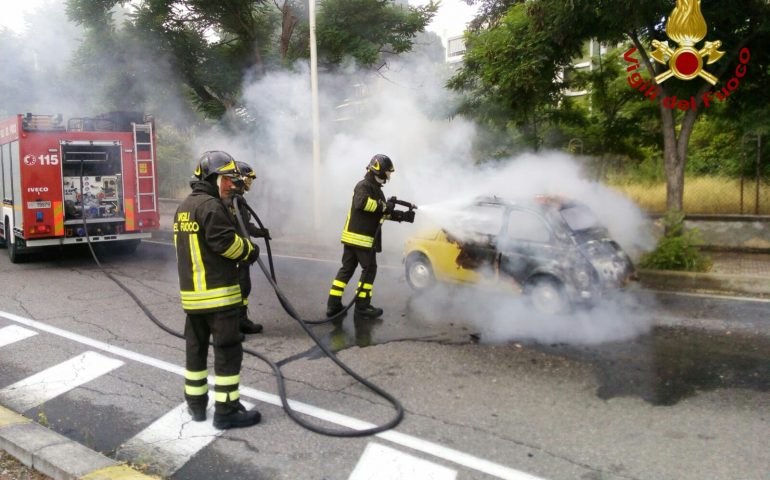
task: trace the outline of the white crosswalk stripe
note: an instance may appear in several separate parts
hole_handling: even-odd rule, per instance
[[[120,459],[150,463],[156,472],[168,477],[186,464],[196,454],[225,432],[212,428],[213,414],[210,407],[207,422],[192,422],[184,403],[177,406],[121,446],[116,452]],[[89,351],[83,354],[0,390],[0,404],[19,411],[25,411],[121,366],[125,362]],[[396,480],[417,478],[429,480],[454,480],[458,474],[455,470],[378,444],[373,444],[371,452],[368,446],[348,480]],[[464,452],[393,430],[375,435],[381,439],[439,460],[504,480],[540,480],[544,479]],[[0,310],[0,317],[122,358],[180,376],[184,376],[184,368],[175,364]],[[374,424],[294,400],[288,400],[295,411],[338,425],[356,429],[373,428]],[[278,395],[240,385],[241,401],[248,409],[253,407],[243,400],[245,396],[271,405],[282,406]],[[391,458],[385,468],[375,460],[379,456]]]
[[[123,365],[122,361],[108,357],[95,352],[88,351],[78,356],[47,369],[0,390],[0,403],[19,411],[24,411],[44,403],[70,390],[93,380]]]
[[[224,432],[213,427],[213,399],[210,399],[206,422],[194,422],[188,412],[186,402],[179,405],[140,432],[121,446],[117,453],[120,458],[131,459],[140,458],[153,464],[153,469],[163,476],[170,476],[185,464],[199,451],[205,447]],[[247,402],[240,401],[248,410],[254,406]]]
[[[0,328],[0,348],[22,340],[38,334],[37,332],[21,327],[15,325],[12,325]]]
[[[458,473],[454,470],[376,443],[369,443],[351,475],[348,480],[411,480],[415,479],[426,480],[455,480]]]

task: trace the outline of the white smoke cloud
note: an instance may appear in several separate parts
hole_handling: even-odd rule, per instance
[[[568,312],[555,315],[545,315],[535,310],[524,297],[510,293],[468,286],[437,285],[433,290],[416,295],[410,302],[410,319],[432,324],[452,323],[456,325],[465,325],[478,334],[482,343],[495,344],[513,341],[532,341],[545,344],[562,343],[585,345],[594,345],[612,341],[624,341],[648,332],[653,325],[654,320],[647,307],[639,301],[633,291],[616,292],[593,307],[579,306]]]
[[[632,254],[651,248],[654,240],[647,232],[645,214],[626,197],[598,183],[585,179],[577,160],[562,152],[528,154],[506,161],[474,165],[470,151],[477,131],[474,124],[460,117],[449,119],[443,114],[456,99],[443,87],[450,73],[444,65],[413,65],[407,62],[395,63],[385,75],[360,74],[322,75],[320,85],[320,106],[322,130],[322,154],[320,176],[320,231],[315,233],[310,89],[308,69],[269,74],[258,82],[245,86],[244,99],[248,109],[267,119],[259,128],[260,134],[253,142],[257,151],[255,161],[260,172],[256,196],[268,211],[269,219],[286,234],[304,237],[317,233],[320,240],[329,241],[338,236],[346,215],[353,187],[363,176],[368,161],[375,153],[385,153],[393,159],[397,171],[384,189],[386,196],[393,195],[424,207],[417,214],[421,221],[434,216],[440,221],[440,212],[479,196],[492,195],[513,199],[530,198],[537,194],[557,194],[585,202],[606,225],[615,239]],[[387,235],[397,244],[415,229],[386,223]],[[334,121],[340,118],[352,118],[345,121]],[[384,247],[399,249],[391,244]]]
[[[632,254],[654,246],[644,214],[633,202],[607,187],[586,178],[577,159],[560,152],[531,153],[503,161],[475,165],[470,154],[477,129],[473,123],[460,117],[449,119],[444,114],[456,99],[443,87],[450,73],[441,65],[414,65],[400,60],[383,75],[345,74],[322,74],[320,84],[320,110],[322,129],[322,167],[320,171],[320,229],[316,232],[314,223],[311,107],[308,69],[269,74],[258,82],[246,86],[244,97],[248,110],[268,118],[255,142],[259,178],[252,200],[284,238],[306,241],[312,238],[321,245],[337,245],[355,183],[362,178],[369,160],[375,153],[385,153],[393,159],[396,171],[384,189],[386,196],[393,195],[419,205],[416,225],[387,223],[383,226],[386,251],[401,252],[404,240],[428,224],[440,224],[475,197],[493,195],[513,199],[527,199],[539,194],[557,194],[586,203],[608,228],[610,235]],[[413,314],[425,321],[445,321],[452,317],[477,329],[485,341],[494,342],[528,338],[543,342],[595,343],[629,338],[648,330],[653,319],[632,302],[633,296],[625,295],[601,302],[597,307],[554,316],[539,315],[518,295],[501,295],[474,288],[447,289],[441,286],[426,295],[420,295],[411,302]]]

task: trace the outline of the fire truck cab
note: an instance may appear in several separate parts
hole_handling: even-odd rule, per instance
[[[70,118],[65,124],[61,115],[46,115],[20,114],[0,122],[0,194],[2,198],[2,212],[0,216],[0,244],[7,247],[11,261],[16,263],[38,248],[70,244],[111,242],[132,249],[159,227],[156,168],[156,146],[153,119],[141,113],[120,111],[89,117]]]

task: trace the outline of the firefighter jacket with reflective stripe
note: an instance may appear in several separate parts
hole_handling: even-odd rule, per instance
[[[174,243],[176,247],[181,298],[184,311],[189,314],[206,313],[225,310],[242,305],[237,265],[238,261],[246,260],[254,249],[250,241],[237,234],[231,214],[220,199],[216,186],[206,181],[195,181],[191,183],[193,191],[179,206],[174,217]]]
[[[377,231],[379,225],[382,221],[384,216],[385,198],[381,185],[377,182],[371,172],[367,172],[366,177],[355,186],[350,210],[341,237],[342,243],[357,247],[368,248],[374,246],[376,252],[381,252],[381,232]]]

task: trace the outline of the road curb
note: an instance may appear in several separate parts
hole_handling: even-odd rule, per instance
[[[646,288],[661,290],[692,291],[704,291],[735,295],[756,296],[770,296],[770,278],[766,277],[739,275],[672,271],[662,270],[653,270],[639,269],[638,274],[640,283]]]
[[[155,478],[141,473],[61,435],[7,408],[0,406],[0,449],[4,450],[27,466],[58,480],[151,480]]]

